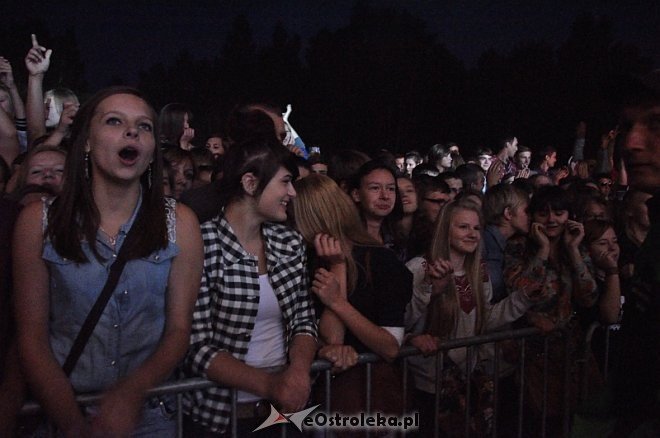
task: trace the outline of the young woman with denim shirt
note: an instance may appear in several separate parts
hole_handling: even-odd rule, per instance
[[[19,345],[28,382],[49,418],[64,436],[80,436],[85,434],[160,436],[174,436],[175,424],[156,399],[148,399],[146,391],[170,377],[187,350],[193,306],[199,285],[202,262],[202,247],[198,224],[190,209],[163,198],[161,153],[156,146],[155,113],[139,92],[129,88],[117,87],[100,91],[81,108],[72,128],[73,146],[67,158],[62,193],[56,198],[26,206],[17,223],[14,241],[14,273]],[[67,378],[62,366],[84,321],[106,282],[110,267],[123,245],[128,260],[117,285],[77,363]],[[102,396],[98,406],[81,409],[74,398],[77,392],[100,392]],[[131,242],[124,239],[132,226],[140,231]]]

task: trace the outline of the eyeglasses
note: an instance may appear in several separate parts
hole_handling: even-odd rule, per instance
[[[607,186],[608,186],[608,187],[613,185],[613,183],[611,182],[599,182],[599,185],[604,187]]]

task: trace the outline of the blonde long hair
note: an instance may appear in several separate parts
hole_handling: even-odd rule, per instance
[[[347,244],[358,245],[381,246],[366,231],[360,217],[356,206],[346,193],[329,177],[317,174],[312,174],[293,183],[297,193],[293,201],[293,211],[297,230],[301,233],[308,244],[313,245],[315,236],[320,233],[325,233],[339,240],[347,260],[347,284],[349,293],[354,289],[357,282],[357,269],[355,261]]]
[[[454,280],[452,278],[446,291],[434,296],[430,301],[427,315],[426,326],[428,332],[443,339],[447,339],[455,328],[459,309],[459,301]],[[466,210],[476,212],[480,223],[483,227],[483,219],[479,205],[467,198],[455,200],[444,207],[436,223],[434,233],[429,252],[429,262],[440,258],[450,260],[450,241],[449,237],[450,227],[456,213],[460,210]],[[484,302],[483,273],[481,263],[481,241],[473,253],[466,255],[464,265],[464,269],[474,297],[476,302],[477,315],[475,327],[475,334],[481,334],[484,324]]]

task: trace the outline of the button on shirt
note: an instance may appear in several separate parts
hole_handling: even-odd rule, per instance
[[[166,248],[156,251],[147,257],[127,262],[117,285],[70,377],[74,390],[78,392],[100,391],[112,385],[119,379],[129,374],[149,357],[157,347],[165,325],[165,300],[171,261],[180,251],[175,243],[174,202],[168,200],[168,231],[170,239]],[[121,226],[114,250],[107,242],[101,233],[97,233],[96,248],[104,260],[96,260],[87,241],[82,243],[82,250],[88,259],[87,263],[78,264],[62,257],[57,253],[49,239],[44,242],[43,258],[48,266],[50,274],[50,321],[49,326],[51,347],[58,362],[63,364],[83,323],[106,283],[111,265],[135,219],[141,203],[141,197],[128,223]],[[49,206],[45,203],[45,212]]]

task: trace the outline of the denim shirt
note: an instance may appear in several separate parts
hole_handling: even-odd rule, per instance
[[[99,391],[109,387],[121,378],[128,375],[141,364],[155,351],[165,328],[166,292],[172,259],[180,252],[175,242],[175,202],[168,200],[166,206],[167,215],[168,243],[166,248],[154,252],[147,257],[127,262],[118,283],[70,377],[75,392]],[[96,238],[97,249],[104,261],[96,260],[87,241],[81,242],[82,248],[89,261],[81,264],[65,259],[56,252],[50,240],[46,238],[42,257],[49,268],[50,286],[49,332],[51,348],[58,362],[63,364],[83,323],[106,283],[110,268],[134,221],[142,201],[141,195],[129,222],[120,227],[114,250],[99,231]],[[51,203],[44,201],[44,219]]]

